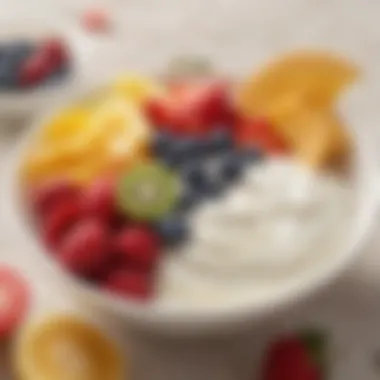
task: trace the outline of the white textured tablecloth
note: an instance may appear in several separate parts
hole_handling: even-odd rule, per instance
[[[308,46],[333,48],[355,58],[370,74],[374,81],[380,77],[379,22],[380,2],[375,0],[138,0],[121,1],[109,0],[105,2],[115,20],[114,30],[111,34],[95,39],[85,35],[78,24],[78,12],[92,2],[82,0],[8,1],[0,0],[0,27],[2,18],[27,16],[39,18],[44,17],[63,26],[81,54],[82,76],[85,82],[100,81],[115,72],[128,68],[155,72],[161,70],[173,56],[184,54],[199,54],[211,59],[222,72],[245,72],[280,50]],[[283,318],[276,325],[272,324],[259,333],[253,329],[252,333],[231,337],[216,337],[210,340],[176,341],[137,336],[128,341],[138,380],[204,380],[243,380],[252,378],[250,374],[259,358],[260,350],[267,339],[274,331],[288,325],[303,325],[308,322],[326,326],[331,331],[334,348],[332,380],[374,380],[380,377],[373,362],[375,351],[380,348],[380,330],[377,325],[380,318],[380,261],[377,248],[379,238],[375,237],[366,249],[356,266],[335,285]],[[29,276],[36,293],[36,311],[80,308],[44,280],[38,268],[28,255],[28,249],[9,227],[7,221],[11,216],[0,211],[0,245],[1,259],[22,268]],[[0,128],[0,166],[7,165],[7,154],[18,135],[13,126]],[[375,124],[371,133],[379,142],[379,132]],[[124,335],[117,331],[119,337]]]

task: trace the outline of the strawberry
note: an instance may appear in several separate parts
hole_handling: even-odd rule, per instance
[[[99,217],[102,221],[110,221],[114,218],[116,213],[115,194],[115,181],[111,179],[107,178],[95,182],[88,188],[84,194],[84,212],[91,216],[95,217]]]
[[[9,337],[23,320],[28,310],[30,301],[30,293],[27,282],[15,269],[1,264],[0,269],[0,297],[1,301],[0,310],[0,340]]]
[[[107,261],[109,257],[107,244],[108,242],[108,231],[105,225],[96,219],[85,219],[80,222],[66,234],[63,240],[58,253],[58,258],[62,265],[74,274],[82,276],[88,276],[98,271]]]
[[[104,9],[96,8],[90,8],[83,14],[82,21],[83,24],[86,29],[91,32],[97,32],[104,31],[110,28],[111,21],[108,13]]]
[[[111,273],[104,282],[103,287],[108,291],[115,294],[122,296],[133,298],[139,300],[146,300],[151,297],[152,293],[152,280],[150,274],[143,272],[134,271],[126,270],[118,270]]]
[[[42,222],[43,234],[45,237],[45,241],[48,247],[53,249],[57,248],[61,240],[65,234],[83,215],[83,207],[79,198],[63,198],[53,206],[47,212]]]
[[[237,145],[246,148],[255,147],[270,155],[280,155],[288,153],[288,148],[284,141],[275,133],[273,128],[267,120],[263,119],[256,119],[254,120],[243,120],[239,122],[235,129],[235,138]]]
[[[266,361],[264,365],[264,369],[263,380],[321,380],[322,376],[323,370],[320,366],[320,362],[316,358],[315,354],[306,340],[301,336],[291,336],[280,338],[272,344],[267,353]]]
[[[142,268],[151,268],[156,262],[158,258],[161,246],[160,245],[160,240],[157,234],[151,228],[143,226],[130,226],[122,229],[115,238],[114,247],[116,253],[122,262],[127,263]]]
[[[76,198],[79,194],[79,188],[74,184],[68,181],[61,179],[55,179],[47,182],[32,190],[30,194],[30,199],[33,206],[38,215],[42,215],[45,213],[58,202],[63,201],[63,199],[71,199]]]

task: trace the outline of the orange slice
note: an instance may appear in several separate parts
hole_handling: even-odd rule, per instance
[[[244,82],[238,92],[237,97],[238,106],[242,112],[249,116],[255,116],[259,115],[271,118],[275,105],[280,103],[291,94],[296,94],[302,99],[302,103],[306,103],[316,107],[326,107],[331,106],[341,92],[358,77],[358,69],[355,65],[344,59],[327,52],[311,51],[303,51],[290,54],[280,58],[267,65],[260,71],[251,76],[248,80]]]
[[[288,144],[293,147],[294,154],[301,160],[311,166],[317,168],[329,163],[338,156],[346,154],[350,147],[350,143],[349,138],[341,121],[335,113],[331,110],[324,110],[305,108],[299,112],[292,118],[288,119],[281,127],[281,131]]]
[[[16,367],[20,380],[120,380],[125,379],[121,355],[111,340],[96,328],[72,316],[55,316],[37,324],[21,334],[14,353]]]

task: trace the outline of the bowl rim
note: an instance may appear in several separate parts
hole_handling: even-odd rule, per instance
[[[367,188],[365,197],[361,199],[364,203],[355,213],[359,211],[360,223],[356,224],[356,230],[354,234],[350,234],[349,238],[340,250],[345,254],[335,255],[337,260],[332,260],[323,273],[317,272],[301,289],[297,283],[296,286],[288,286],[259,303],[247,302],[241,305],[222,309],[176,309],[154,304],[142,305],[131,300],[127,300],[100,291],[93,286],[83,283],[64,271],[55,260],[50,260],[48,253],[32,230],[25,222],[25,216],[20,209],[20,204],[17,200],[18,189],[17,170],[23,157],[23,152],[38,131],[41,125],[59,110],[82,99],[81,95],[70,98],[69,102],[60,102],[59,106],[35,119],[29,131],[24,134],[12,152],[7,168],[9,176],[5,182],[9,183],[11,187],[6,197],[10,195],[12,199],[8,203],[14,215],[14,230],[28,242],[35,257],[46,264],[46,269],[57,279],[62,280],[64,284],[94,303],[101,309],[110,311],[114,314],[123,316],[135,321],[140,325],[151,326],[165,326],[172,330],[180,330],[199,331],[204,328],[211,330],[227,322],[241,322],[260,319],[271,313],[302,300],[328,285],[339,274],[345,271],[361,252],[361,248],[370,235],[375,224],[374,221],[378,211],[380,188],[379,173],[376,163],[376,156],[373,142],[363,129],[354,129],[352,125],[347,124],[354,136],[354,164],[355,174],[364,175]],[[345,109],[350,104],[343,104]],[[96,86],[93,90],[97,90],[100,86]],[[83,94],[90,94],[87,90]]]

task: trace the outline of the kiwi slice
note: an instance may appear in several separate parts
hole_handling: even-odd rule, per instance
[[[171,212],[176,206],[178,202],[180,194],[180,183],[179,179],[170,169],[163,165],[155,163],[140,163],[127,172],[119,181],[117,189],[117,203],[122,212],[128,216],[139,220],[154,221]]]

